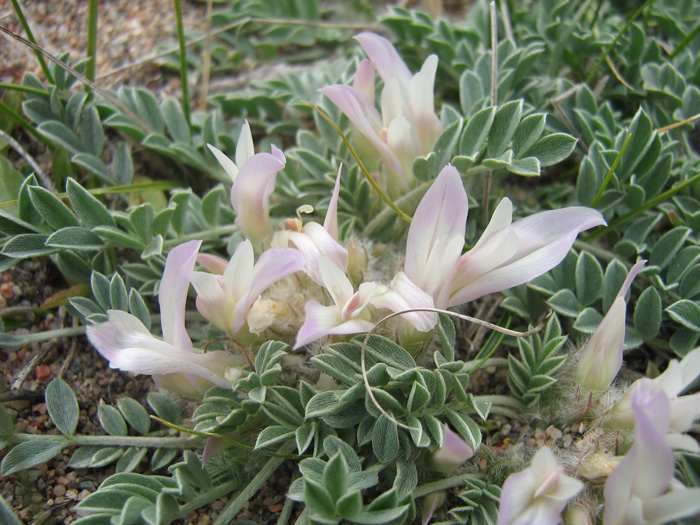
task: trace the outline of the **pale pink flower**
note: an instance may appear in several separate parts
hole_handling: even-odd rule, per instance
[[[497,525],[555,525],[561,522],[561,514],[568,501],[579,493],[584,488],[582,482],[564,474],[563,467],[558,464],[551,449],[545,446],[540,448],[532,460],[531,466],[520,472],[510,475],[502,486]]]
[[[603,519],[603,525],[658,525],[689,516],[700,511],[700,488],[687,489],[673,479],[674,461],[672,450],[667,440],[670,427],[670,404],[665,392],[653,388],[650,380],[639,383],[631,389],[630,402],[634,420],[634,444],[607,479],[604,490],[606,504]]]
[[[328,335],[352,334],[370,331],[374,324],[369,319],[369,314],[367,307],[374,295],[377,284],[373,282],[362,283],[356,293],[344,272],[338,268],[336,264],[326,257],[320,256],[318,260],[318,268],[323,286],[328,292],[334,304],[325,306],[314,300],[308,301],[305,306],[306,318],[304,323],[297,335],[295,348],[299,348]]]
[[[305,261],[303,255],[298,251],[286,248],[278,249],[270,249],[264,252],[255,264],[254,259],[254,251],[250,241],[246,240],[239,245],[222,274],[218,275],[204,272],[192,272],[190,279],[197,293],[197,308],[204,317],[220,329],[232,335],[236,334],[245,325],[245,317],[253,304],[263,292],[273,284],[285,277],[303,269]]]
[[[382,159],[389,176],[389,190],[394,193],[404,193],[414,182],[412,167],[416,157],[430,153],[442,130],[441,124],[434,110],[434,83],[438,60],[436,55],[428,56],[419,73],[413,76],[391,43],[375,33],[364,32],[355,37],[367,54],[369,61],[363,60],[358,67],[354,86],[336,85],[326,86],[320,90],[346,115],[354,127],[370,142]],[[385,81],[380,101],[381,113],[375,108],[374,91],[374,70]]]
[[[626,305],[625,296],[631,285],[633,280],[644,265],[646,261],[640,261],[633,266],[608,311],[595,332],[579,352],[576,373],[577,384],[592,391],[603,391],[607,389],[617,375],[622,364],[625,333]]]
[[[395,280],[391,288],[397,296],[405,299],[418,296],[407,289],[407,282],[411,282],[430,296],[438,309],[450,308],[486,295],[520,285],[550,270],[564,260],[579,232],[606,223],[597,210],[583,207],[573,207],[541,212],[512,223],[512,203],[506,198],[500,202],[482,236],[471,250],[462,254],[468,207],[468,200],[458,170],[448,165],[440,173],[417,207],[408,234],[406,249],[405,275],[408,279]],[[396,312],[405,307],[409,300],[393,305],[386,302],[382,305]],[[412,307],[423,307],[425,302],[422,297]]]
[[[200,395],[213,385],[228,387],[241,375],[236,366],[236,359],[230,353],[223,351],[196,353],[184,325],[185,304],[189,285],[189,280],[201,241],[191,241],[175,247],[168,255],[159,293],[163,340],[154,337],[137,317],[125,312],[116,310],[108,310],[109,321],[87,328],[87,334],[90,341],[101,354],[110,361],[110,367],[135,373],[153,375],[156,383],[165,388],[189,396]]]

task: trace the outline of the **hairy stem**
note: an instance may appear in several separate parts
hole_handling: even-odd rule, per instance
[[[227,505],[219,516],[214,525],[226,525],[232,521],[241,510],[246,502],[260,489],[264,482],[268,480],[285,459],[274,457],[269,459],[258,473],[244,489]],[[282,446],[277,453],[282,454],[288,454],[294,449],[296,445],[294,441],[289,441]]]
[[[427,483],[426,483],[415,488],[412,494],[412,498],[416,499],[436,491],[444,490],[459,486],[463,484],[470,479],[481,479],[485,476],[481,473],[467,473],[457,475]]]

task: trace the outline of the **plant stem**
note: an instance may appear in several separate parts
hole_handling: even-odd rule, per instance
[[[510,396],[500,395],[482,395],[478,396],[474,396],[474,401],[488,402],[492,404],[492,405],[496,405],[513,408],[517,410],[523,410],[525,407],[521,401]]]
[[[188,76],[186,52],[185,38],[183,25],[181,4],[180,0],[174,0],[175,13],[177,25],[177,27],[180,61],[180,71],[183,111],[189,127],[191,126],[190,113],[190,105],[188,89]]]
[[[574,248],[587,251],[598,258],[604,261],[609,262],[613,260],[618,258],[617,254],[611,251],[605,249],[598,245],[586,242],[582,240],[577,239],[574,243]]]
[[[669,56],[670,59],[674,59],[700,32],[700,23],[694,27],[684,38]]]
[[[88,19],[87,38],[86,51],[88,59],[85,75],[90,81],[95,81],[96,63],[96,58],[98,31],[98,0],[89,0],[88,13]],[[85,86],[86,91],[90,91],[90,86]]]
[[[480,479],[485,476],[481,473],[465,473],[423,484],[415,488],[412,494],[413,499],[416,499],[436,491],[445,490],[461,485],[466,481],[470,479]]]
[[[235,225],[228,225],[226,226],[222,226],[206,231],[197,232],[181,236],[175,239],[165,241],[164,246],[166,248],[171,248],[185,242],[192,240],[200,240],[212,238],[216,238],[233,233],[238,229]]]
[[[595,207],[598,203],[602,196],[613,175],[614,171],[621,160],[623,155],[626,150],[629,143],[632,137],[632,133],[629,133],[626,139],[612,164],[607,173],[604,179],[591,204],[591,207]]]
[[[184,437],[159,437],[137,436],[111,436],[75,435],[71,436],[43,435],[20,433],[15,433],[11,438],[16,442],[24,442],[36,440],[40,440],[57,441],[64,440],[67,446],[75,445],[82,446],[88,445],[93,446],[123,446],[142,447],[165,448],[197,448],[201,447],[204,441],[200,438]]]
[[[651,208],[665,201],[677,193],[682,189],[700,180],[700,172],[689,179],[668,190],[655,198],[650,200],[631,211],[623,215],[618,217],[614,220],[606,227],[596,231],[584,237],[583,241],[588,242],[596,239],[610,231],[614,230],[618,227]]]
[[[22,85],[21,84],[7,83],[0,82],[0,89],[4,89],[30,93],[43,96],[48,96],[48,91],[40,89]]]
[[[241,510],[246,502],[258,491],[265,481],[267,481],[285,459],[274,457],[269,459],[258,473],[244,489],[227,505],[219,516],[214,525],[226,525],[232,521]],[[291,452],[296,445],[294,441],[289,441],[282,446],[277,453],[282,454],[287,454]]]
[[[20,336],[14,336],[18,341],[7,341],[2,344],[10,348],[25,346],[31,343],[43,342],[54,338],[71,337],[84,334],[86,327],[84,326],[79,326],[73,327],[52,330]]]
[[[475,369],[485,367],[497,367],[504,368],[508,366],[508,360],[504,358],[490,358],[484,361],[476,360],[465,363],[464,368],[465,372],[470,372]]]
[[[11,0],[16,13],[27,35],[28,40],[37,46],[36,40],[24,15],[18,0]],[[51,83],[53,83],[53,78],[48,66],[43,57],[39,52],[35,50],[36,56],[45,75],[47,80]]]
[[[288,498],[285,501],[284,505],[277,522],[277,525],[287,525],[293,509],[295,501]]]
[[[240,481],[236,479],[230,480],[209,490],[209,491],[199,495],[186,504],[181,507],[181,516],[185,517],[190,511],[195,510],[235,490],[240,483]]]
[[[606,48],[587,77],[585,82],[590,85],[597,72],[605,61],[605,60],[617,43],[618,41],[636,19],[653,0],[646,0],[642,6],[637,9],[618,33],[614,39]]]
[[[498,75],[498,51],[497,16],[496,3],[492,0],[490,4],[491,40],[491,98],[490,102],[492,106],[497,106]],[[486,171],[482,199],[482,221],[485,226],[488,222],[489,216],[489,200],[492,176],[492,170]]]
[[[37,131],[33,125],[26,119],[12,108],[0,100],[0,113],[4,113],[12,118],[25,129],[51,150],[55,149],[56,146]]]
[[[340,136],[354,158],[366,179],[384,202],[403,220],[408,223],[411,223],[412,219],[396,205],[371,176],[349,141],[346,136],[338,126],[326,113],[316,106],[307,102],[303,102],[308,106],[319,114],[325,120],[331,125]]]

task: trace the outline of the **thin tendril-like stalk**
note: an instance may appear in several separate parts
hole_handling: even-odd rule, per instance
[[[88,15],[87,41],[86,50],[88,61],[85,72],[85,76],[91,81],[95,81],[96,65],[97,42],[98,34],[98,0],[89,0]],[[86,86],[86,91],[90,90],[89,86]]]
[[[597,72],[605,61],[607,57],[615,46],[618,41],[631,25],[639,16],[644,10],[653,0],[646,0],[644,4],[632,15],[610,44],[606,48],[601,56],[598,60],[586,79],[586,84],[591,84],[591,83]]]
[[[147,132],[152,133],[153,131],[143,120],[120,101],[118,99],[70,66],[64,63],[40,46],[24,38],[5,27],[0,25],[0,32],[4,33],[47,58],[56,65],[75,77],[84,84],[100,94],[105,99],[118,107],[121,111],[127,115]]]
[[[11,0],[16,13],[27,35],[28,40],[37,46],[36,40],[24,15],[18,0]],[[51,83],[53,83],[53,77],[48,67],[48,66],[40,52],[35,49],[36,56],[47,79]]]
[[[595,207],[601,198],[611,179],[614,171],[621,160],[624,153],[632,137],[631,132],[627,137],[623,145],[610,168],[607,173],[602,183],[591,204],[591,207]]]
[[[412,495],[413,499],[416,499],[436,491],[444,490],[456,487],[461,485],[466,481],[470,479],[482,479],[485,475],[482,473],[467,473],[453,476],[420,485],[414,489]]]
[[[684,38],[669,56],[670,59],[674,59],[700,32],[700,23],[694,27]]]
[[[528,336],[537,333],[544,327],[544,323],[535,328],[525,332],[507,329],[486,321],[451,311],[434,308],[413,308],[392,313],[386,316],[376,323],[368,333],[365,338],[361,350],[360,363],[363,380],[367,393],[375,406],[381,413],[396,425],[407,430],[421,430],[399,422],[380,405],[374,395],[368,378],[366,366],[366,353],[367,345],[371,336],[384,324],[389,320],[403,314],[415,312],[431,312],[456,317],[463,320],[481,325],[504,334],[519,338]]]
[[[55,149],[55,145],[38,132],[30,122],[8,105],[0,100],[0,112],[1,112],[9,116],[46,146],[50,149]]]
[[[269,459],[259,472],[251,481],[224,509],[213,525],[226,525],[231,522],[240,511],[246,503],[274,473],[284,460],[284,457],[274,457]],[[284,444],[279,450],[279,455],[284,456],[290,452],[296,445],[293,440]]]
[[[625,214],[615,219],[606,227],[596,231],[587,236],[582,239],[586,242],[592,241],[609,232],[614,230],[621,225],[627,222],[650,208],[654,207],[668,199],[684,188],[700,180],[700,172],[691,177],[691,178],[672,188],[655,198],[645,203]]]
[[[496,3],[492,0],[490,4],[491,40],[491,96],[491,105],[496,107],[497,101],[498,77],[498,39],[497,14]],[[492,170],[486,171],[482,199],[482,220],[484,224],[487,224],[489,216],[489,200],[492,176]]]
[[[339,134],[351,153],[365,177],[382,199],[400,218],[409,223],[413,220],[397,206],[381,188],[371,176],[352,146],[346,136],[342,131],[332,120],[329,116],[314,104],[307,102],[302,102],[315,111],[334,128],[337,133]]]
[[[174,189],[180,187],[180,183],[173,181],[159,181],[155,182],[95,188],[88,189],[87,191],[94,196],[101,195],[109,195],[123,193],[133,193],[149,191],[164,191]],[[0,208],[8,207],[17,204],[17,200],[11,200],[0,203]],[[64,199],[68,197],[67,193],[63,192],[55,195],[61,199]],[[176,240],[173,244],[173,246],[185,241]],[[230,228],[235,229],[232,225]],[[193,237],[197,239],[200,237]],[[181,239],[185,237],[184,235]]]
[[[191,125],[190,118],[190,105],[188,87],[188,75],[185,40],[184,30],[182,16],[182,9],[180,0],[174,0],[175,13],[177,25],[179,52],[179,64],[181,83],[183,112],[189,127]]]

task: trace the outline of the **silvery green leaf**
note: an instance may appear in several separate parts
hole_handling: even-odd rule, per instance
[[[73,179],[69,178],[66,183],[66,190],[72,206],[74,210],[84,225],[89,228],[100,225],[115,226],[114,220],[108,209],[95,197]]]
[[[84,143],[72,130],[62,123],[56,120],[43,122],[36,128],[38,132],[56,144],[66,149],[70,152],[74,154],[82,152],[86,150]]]
[[[190,128],[186,119],[180,103],[176,99],[168,98],[161,103],[160,109],[168,132],[174,141],[189,144],[191,141],[191,135]]]
[[[608,265],[606,269],[603,281],[603,312],[606,314],[616,297],[627,275],[628,271],[626,267],[617,259],[613,259]]]
[[[439,314],[438,332],[443,354],[448,361],[454,360],[454,349],[456,337],[456,333],[454,324],[450,318],[450,317],[444,314]]]
[[[92,104],[81,112],[80,132],[81,138],[88,151],[94,155],[99,157],[102,152],[104,144],[104,133],[102,123],[97,110]]]
[[[5,476],[28,469],[49,461],[58,455],[68,444],[67,440],[62,436],[42,436],[37,439],[20,443],[9,450],[2,461],[0,468],[0,472]]]
[[[677,227],[665,233],[657,242],[652,250],[649,259],[648,266],[657,266],[662,269],[668,266],[676,254],[680,250],[691,231],[689,228],[681,227]]]
[[[106,226],[99,226],[92,229],[92,232],[96,234],[108,243],[119,247],[134,248],[132,249],[143,250],[145,247],[144,243],[139,240],[132,235],[128,234],[117,228]]]
[[[112,170],[116,183],[120,185],[127,185],[132,183],[134,174],[134,168],[129,145],[125,141],[118,146],[113,155]]]
[[[124,452],[117,462],[116,468],[116,472],[132,472],[141,462],[148,452],[148,448],[144,447],[143,448],[129,447]]]
[[[52,421],[59,430],[66,435],[73,435],[77,427],[79,416],[79,407],[75,395],[69,385],[62,378],[56,378],[49,383],[46,389],[45,396],[47,408]]]
[[[587,252],[582,252],[579,257],[576,266],[576,295],[579,303],[585,306],[590,305],[600,297],[603,283],[603,272],[600,264],[595,257]]]
[[[57,249],[52,247],[48,247],[44,244],[49,236],[45,234],[21,234],[13,236],[2,248],[2,254],[6,256],[18,259],[48,255],[57,251]]]
[[[683,299],[666,308],[666,311],[674,321],[688,328],[697,332],[700,332],[700,306],[695,302],[689,300]]]
[[[120,275],[115,273],[112,278],[110,284],[110,301],[112,309],[116,309],[126,311],[128,311],[128,294],[123,280]]]
[[[470,158],[473,162],[478,157],[491,129],[496,113],[496,107],[492,106],[483,109],[479,111],[468,120],[463,131],[459,147],[459,153]]]
[[[549,304],[554,311],[562,315],[569,317],[577,317],[579,312],[579,304],[573,292],[567,288],[561,290],[548,299],[547,304]]]
[[[588,307],[586,308],[578,315],[573,327],[577,331],[587,334],[593,334],[599,325],[602,319],[602,316],[596,309]]]
[[[324,484],[334,502],[336,502],[346,493],[348,486],[348,474],[349,476],[348,466],[344,456],[339,450],[333,455],[325,465],[323,474]]]
[[[124,398],[119,398],[117,404],[119,409],[126,420],[135,430],[141,434],[147,434],[150,429],[150,418],[145,408],[135,400],[131,398],[126,397]]]
[[[489,135],[487,148],[488,156],[494,159],[501,157],[508,147],[516,130],[521,118],[523,106],[523,100],[517,100],[506,103],[497,109]],[[537,156],[529,153],[524,156]]]
[[[475,451],[478,449],[481,443],[481,432],[478,425],[474,422],[472,418],[464,414],[452,410],[447,411],[447,417],[452,425],[471,448]]]
[[[524,157],[534,157],[538,158],[541,166],[546,167],[556,164],[567,158],[572,152],[576,146],[577,140],[570,135],[563,133],[554,133],[543,137],[536,142],[526,151],[521,155]]]
[[[375,455],[379,461],[386,464],[392,461],[398,456],[400,449],[398,435],[397,425],[382,414],[377,420],[374,427],[372,441],[372,447]]]
[[[114,436],[127,436],[127,427],[125,422],[118,410],[111,406],[107,405],[100,405],[98,409],[98,415],[100,423],[107,433]]]
[[[513,150],[518,157],[535,143],[543,133],[546,122],[546,114],[542,113],[530,115],[521,120],[513,136]]]
[[[641,295],[637,301],[634,312],[633,320],[635,329],[643,336],[647,338],[652,338],[656,336],[661,326],[662,320],[662,300],[656,288],[649,286]]]
[[[88,229],[81,227],[65,227],[58,230],[48,237],[45,243],[47,247],[85,251],[96,251],[106,247],[101,238]]]
[[[522,176],[535,177],[540,176],[541,172],[540,162],[538,158],[532,156],[516,160],[516,161],[506,167],[509,172]]]
[[[29,186],[29,193],[32,203],[44,220],[54,229],[58,229],[70,226],[79,226],[79,222],[75,216],[63,202],[51,192],[39,186]]]
[[[366,352],[374,358],[387,364],[388,365],[403,371],[416,367],[415,359],[404,349],[395,343],[386,338],[376,335],[372,335],[369,339],[366,348]],[[354,343],[361,347],[364,337],[352,339]]]
[[[332,517],[335,512],[335,504],[332,498],[324,486],[317,482],[303,477],[304,493],[304,500],[311,512],[326,517]],[[335,521],[336,523],[340,521],[339,516]]]
[[[150,312],[142,297],[133,287],[129,292],[129,309],[130,313],[137,317],[147,328],[151,328],[151,317]]]

